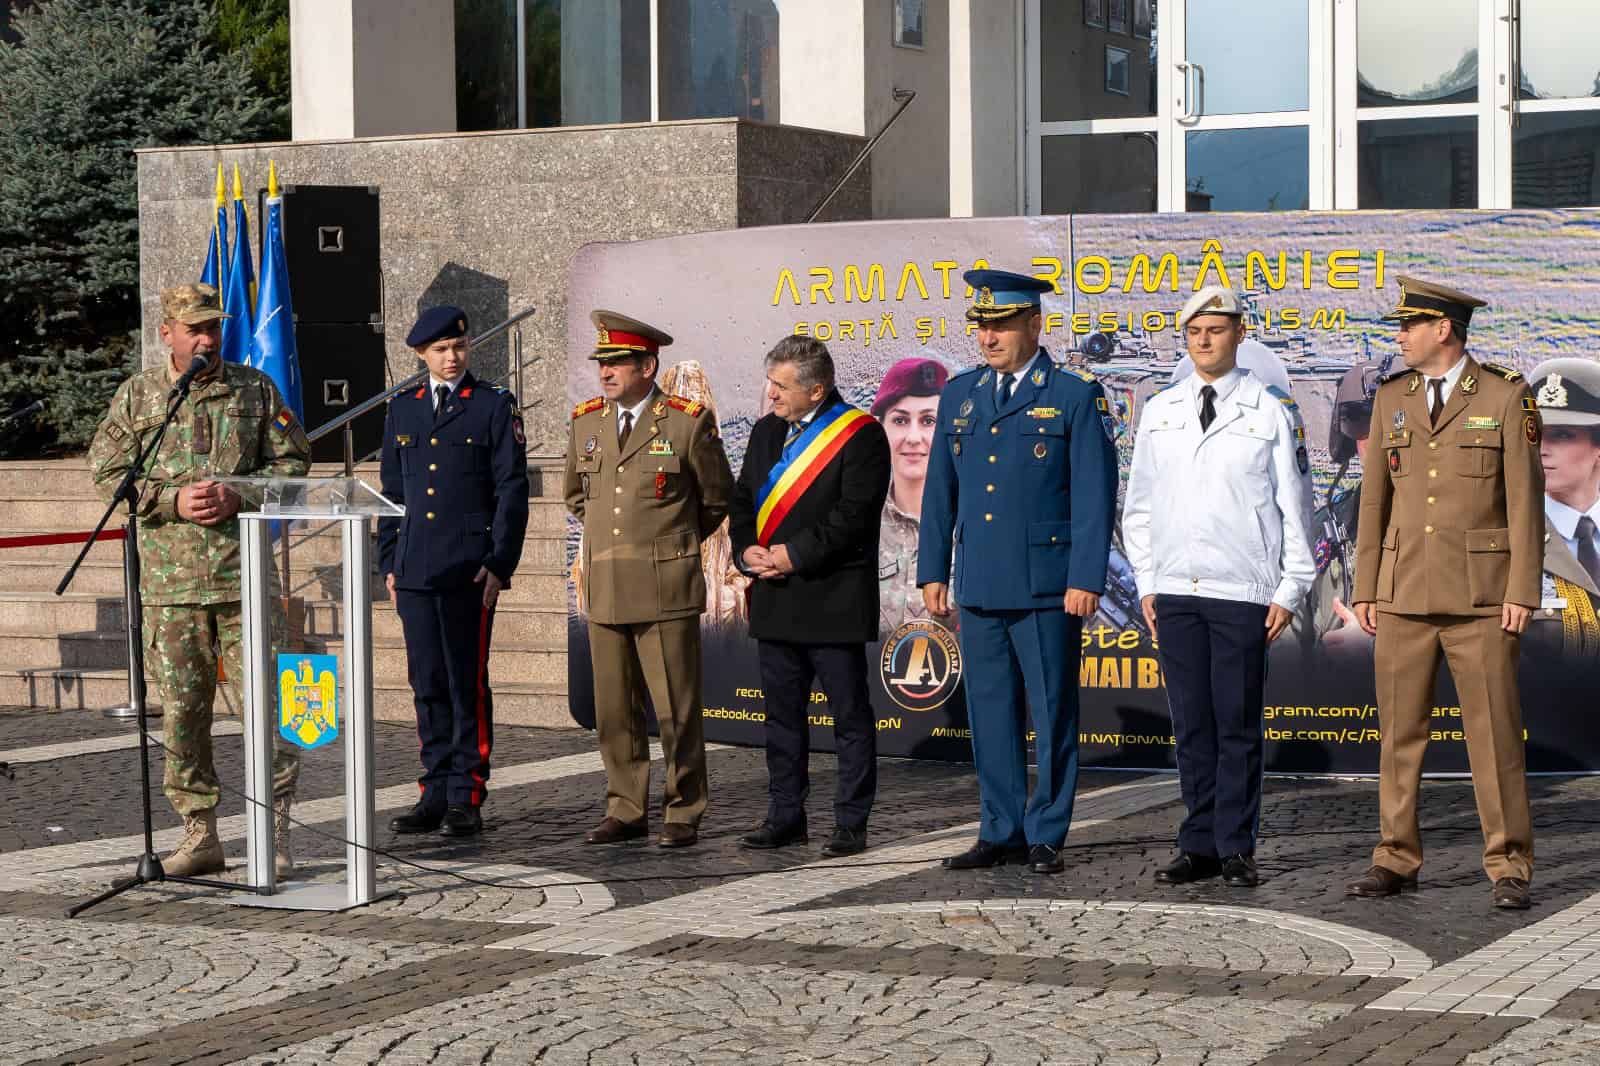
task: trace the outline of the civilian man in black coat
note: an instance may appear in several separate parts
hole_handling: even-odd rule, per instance
[[[881,515],[891,477],[890,451],[883,429],[869,414],[844,402],[834,387],[834,365],[826,346],[810,337],[789,336],[774,347],[765,360],[772,411],[753,427],[730,510],[730,529],[737,566],[756,580],[750,588],[750,632],[757,640],[766,711],[765,728],[770,808],[760,828],[741,840],[746,848],[767,849],[807,842],[805,802],[808,793],[809,697],[813,680],[819,681],[833,716],[838,762],[834,833],[822,853],[827,856],[851,855],[865,850],[867,821],[876,788],[875,720],[868,698],[866,644],[877,639],[879,611],[877,560]]]

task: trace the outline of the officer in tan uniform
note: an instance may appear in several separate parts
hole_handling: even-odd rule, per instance
[[[646,690],[656,711],[666,767],[664,825],[657,843],[667,848],[692,845],[708,798],[702,721],[700,619],[707,601],[700,544],[721,526],[728,511],[733,478],[714,420],[703,403],[665,395],[656,385],[660,347],[672,344],[672,337],[642,322],[600,309],[590,315],[599,333],[594,353],[603,394],[574,408],[565,474],[566,506],[584,525],[582,570],[593,666],[597,732],[608,781],[606,818],[586,836],[586,843],[605,844],[645,836],[649,793],[649,753],[642,699]]]
[[[1533,853],[1517,675],[1521,636],[1540,600],[1544,478],[1539,455],[1542,427],[1532,394],[1518,372],[1474,360],[1466,351],[1467,323],[1484,301],[1442,286],[1402,276],[1399,306],[1388,318],[1399,323],[1398,341],[1407,368],[1384,378],[1374,397],[1368,455],[1362,482],[1354,610],[1363,629],[1375,637],[1375,671],[1381,730],[1380,839],[1368,873],[1347,885],[1347,895],[1375,898],[1414,888],[1423,857],[1416,808],[1437,668],[1442,654],[1456,683],[1484,841],[1483,865],[1493,884],[1491,903],[1498,908],[1527,908]]]

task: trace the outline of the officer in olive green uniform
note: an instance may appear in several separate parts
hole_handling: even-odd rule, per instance
[[[607,816],[585,839],[599,845],[642,836],[647,832],[650,757],[641,697],[647,690],[656,713],[666,765],[663,847],[693,845],[707,799],[701,694],[700,615],[707,605],[700,546],[723,522],[731,500],[732,474],[712,416],[702,403],[664,395],[655,385],[660,349],[673,338],[646,324],[606,310],[591,313],[599,335],[594,353],[604,394],[575,408],[565,470],[565,503],[584,526],[582,570],[594,675],[597,734],[608,777]]]
[[[161,337],[171,350],[164,364],[137,373],[119,387],[90,447],[89,460],[97,488],[107,500],[164,419],[171,387],[196,355],[209,355],[212,363],[195,381],[150,465],[139,502],[143,624],[149,666],[163,699],[166,761],[163,791],[185,822],[185,841],[164,862],[164,872],[178,877],[218,872],[225,867],[214,814],[220,793],[213,757],[211,734],[219,649],[229,678],[242,677],[238,496],[212,479],[225,476],[300,477],[308,471],[310,446],[305,433],[268,376],[250,367],[224,362],[219,355],[221,313],[214,288],[190,283],[163,292]],[[274,760],[275,848],[278,877],[292,873],[287,817],[299,769],[298,750],[279,740]],[[283,618],[274,610],[273,642],[281,646]]]
[[[1466,329],[1473,311],[1485,302],[1454,290],[1401,276],[1401,298],[1394,314],[1407,369],[1384,378],[1375,395],[1362,489],[1355,584],[1356,613],[1363,629],[1375,636],[1375,676],[1381,728],[1380,839],[1367,874],[1346,886],[1350,896],[1387,896],[1414,886],[1423,858],[1416,808],[1437,670],[1442,654],[1456,683],[1485,846],[1482,865],[1494,884],[1490,902],[1498,908],[1527,908],[1533,851],[1517,673],[1521,635],[1540,600],[1544,480],[1539,451],[1542,429],[1533,397],[1519,372],[1478,362],[1466,353]]]

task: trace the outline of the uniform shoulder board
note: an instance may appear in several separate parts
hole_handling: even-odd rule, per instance
[[[574,408],[572,414],[573,419],[579,417],[599,409],[604,406],[605,402],[604,397],[595,397],[581,403]]]
[[[1089,371],[1081,368],[1062,364],[1057,364],[1058,369],[1083,381],[1090,384],[1098,384],[1098,379]]]
[[[1379,380],[1379,384],[1385,384],[1402,378],[1415,372],[1411,367],[1403,367],[1382,376]]]
[[[685,413],[692,417],[698,417],[706,408],[702,402],[688,399],[674,395],[670,395],[665,399],[668,406]]]
[[[1297,404],[1292,397],[1281,389],[1273,385],[1268,384],[1264,386],[1264,391],[1286,407],[1292,410],[1298,410]]]
[[[1483,369],[1509,382],[1516,382],[1522,380],[1522,374],[1518,371],[1505,366],[1490,362],[1484,362],[1480,364]]]

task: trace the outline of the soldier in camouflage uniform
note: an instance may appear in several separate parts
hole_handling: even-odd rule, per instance
[[[197,379],[149,466],[139,501],[143,618],[148,663],[164,704],[166,762],[163,791],[185,822],[186,838],[163,865],[168,875],[191,876],[221,871],[225,865],[214,814],[220,792],[213,760],[211,733],[219,651],[229,678],[242,677],[239,524],[240,497],[212,478],[220,476],[302,476],[308,471],[310,446],[305,433],[267,374],[220,359],[221,312],[212,286],[189,283],[163,292],[161,336],[170,351],[165,364],[136,373],[118,389],[90,447],[90,462],[96,486],[107,500],[163,420],[171,386],[196,355],[209,355],[212,363]],[[280,740],[274,758],[275,864],[280,878],[292,872],[287,819],[299,767],[297,750]],[[280,611],[273,610],[273,644],[281,646],[284,627]]]

